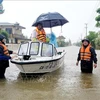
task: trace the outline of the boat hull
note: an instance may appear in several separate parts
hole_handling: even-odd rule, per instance
[[[43,73],[52,72],[56,70],[62,66],[64,62],[64,55],[66,54],[62,54],[62,56],[60,56],[60,57],[56,59],[52,59],[47,61],[38,61],[32,62],[28,61],[26,62],[22,62],[10,61],[15,64],[16,64],[16,65],[19,69],[21,72],[22,73],[31,73],[29,74],[36,73]]]

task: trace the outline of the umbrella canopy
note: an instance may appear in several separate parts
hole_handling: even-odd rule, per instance
[[[44,26],[43,27],[47,28],[51,28],[57,26],[61,26],[68,22],[69,21],[60,14],[61,13],[55,12],[48,12],[50,13],[41,14],[36,20],[33,24],[32,26],[37,26],[38,23],[40,23]]]
[[[0,0],[0,5],[3,1],[4,0]]]

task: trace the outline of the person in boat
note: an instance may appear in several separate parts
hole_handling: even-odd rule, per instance
[[[94,68],[98,67],[97,66],[97,60],[96,53],[94,49],[90,44],[90,41],[87,39],[83,39],[82,41],[82,45],[79,51],[78,57],[77,60],[76,64],[77,66],[79,62],[81,59],[81,72],[86,73],[92,73],[93,69],[93,61],[94,63]]]
[[[58,47],[56,36],[54,33],[54,32],[49,33],[51,34],[46,34],[47,38],[46,37],[46,42],[52,44],[56,47]]]
[[[0,34],[0,78],[4,78],[5,76],[4,75],[7,67],[9,67],[9,59],[11,59],[10,54],[13,54],[14,52],[7,49],[7,46],[5,44],[5,37],[4,36]]]
[[[41,23],[37,23],[36,28],[31,35],[31,40],[35,42],[38,41],[42,42],[46,42],[46,33],[44,29],[43,30],[43,25]]]
[[[55,34],[54,34],[52,31],[50,35],[50,39],[49,43],[54,44],[55,47],[59,47],[58,46]]]

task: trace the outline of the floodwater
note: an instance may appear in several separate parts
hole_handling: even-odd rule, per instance
[[[100,61],[98,61],[98,66],[95,70],[94,68],[93,74],[82,74],[80,70],[80,67],[75,65],[78,51],[79,51],[79,47],[73,46],[68,46],[70,47],[61,48],[59,49],[66,50],[67,54],[66,52],[64,63],[64,66],[63,66],[58,70],[54,72],[42,75],[36,75],[30,78],[24,77],[26,78],[21,77],[19,69],[13,64],[10,63],[10,67],[8,68],[7,68],[5,76],[6,76],[6,79],[4,79],[0,80],[0,100],[99,100],[100,98],[100,69],[99,64],[100,66]],[[98,56],[98,59],[100,59],[100,50],[96,51]]]

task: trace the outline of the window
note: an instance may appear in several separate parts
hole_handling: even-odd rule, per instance
[[[42,45],[42,49],[41,56],[48,57],[54,56],[53,55],[53,51],[52,53],[53,49],[53,46],[50,44],[43,43]]]
[[[12,34],[12,28],[6,28],[6,31],[10,34]]]
[[[57,55],[57,51],[55,47],[53,49],[53,55]]]
[[[28,43],[23,43],[25,44],[21,44],[19,50],[18,55],[22,56],[23,55],[27,55],[28,47]]]
[[[39,43],[37,42],[33,42],[32,44],[31,42],[30,51],[30,55],[37,55],[39,51]]]

